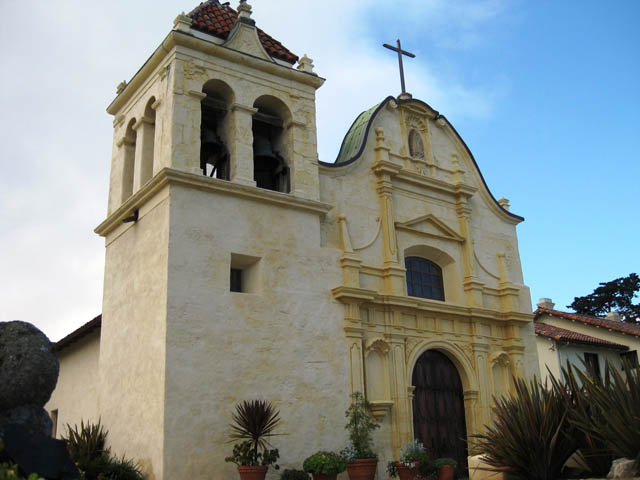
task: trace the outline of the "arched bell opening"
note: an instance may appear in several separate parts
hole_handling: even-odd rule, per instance
[[[467,433],[465,413],[465,401],[462,381],[456,365],[447,355],[440,351],[432,349],[421,354],[414,367],[412,375],[412,384],[415,388],[413,392],[413,423],[414,437],[425,445],[430,458],[454,458],[457,462],[456,476],[464,478],[467,474]]]
[[[203,91],[207,96],[201,101],[201,133],[200,166],[204,175],[225,180],[230,180],[230,156],[227,144],[229,125],[229,106],[233,100],[233,93],[229,86],[220,80],[211,80],[204,84]]]
[[[286,125],[290,117],[287,107],[279,100],[273,97],[262,96],[253,104],[257,111],[253,116],[252,130],[253,134],[254,178],[257,187],[285,193],[290,192],[290,169],[287,161],[289,140]]]
[[[132,118],[128,123],[123,141],[124,152],[123,159],[121,201],[124,202],[132,195],[133,191],[134,173],[135,157],[137,138],[137,133],[134,127],[136,124],[136,119]]]

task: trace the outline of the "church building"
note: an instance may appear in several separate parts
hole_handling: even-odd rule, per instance
[[[56,415],[58,436],[64,433],[63,424],[102,419],[113,453],[138,460],[150,479],[236,479],[235,465],[223,462],[233,449],[228,437],[232,411],[238,402],[257,398],[270,400],[282,415],[281,435],[273,438],[284,468],[300,468],[304,458],[321,449],[339,451],[348,444],[344,413],[353,392],[364,392],[381,427],[374,434],[379,479],[387,479],[384,467],[410,440],[421,439],[433,457],[455,457],[464,471],[467,456],[476,453],[464,440],[481,431],[491,417],[492,397],[509,391],[512,377],[539,373],[529,291],[523,281],[515,226],[524,219],[510,212],[508,200],[493,197],[468,147],[443,114],[405,92],[394,98],[381,91],[380,102],[358,115],[346,135],[335,163],[318,161],[315,95],[324,82],[306,55],[300,58],[255,25],[250,6],[242,0],[237,8],[210,0],[174,20],[174,27],[130,81],[122,84],[107,110],[113,117],[113,144],[107,216],[94,231],[105,239],[106,253],[102,315],[58,343],[61,365],[59,384],[46,408]]]

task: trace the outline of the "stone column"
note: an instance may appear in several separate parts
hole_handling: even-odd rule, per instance
[[[231,134],[229,140],[229,146],[231,163],[230,167],[230,180],[234,182],[252,186],[256,185],[254,177],[253,136],[252,128],[253,122],[253,115],[257,112],[256,108],[250,107],[236,103],[231,108]]]
[[[398,258],[393,201],[393,189],[392,178],[402,168],[389,160],[389,147],[384,144],[384,131],[380,128],[376,128],[376,145],[375,149],[377,161],[372,168],[377,178],[377,191],[380,207],[380,216],[383,245],[383,287],[384,293],[399,295],[403,295],[405,286],[405,269],[399,265]]]
[[[360,316],[360,303],[353,301],[344,301],[345,315],[345,330],[349,360],[349,369],[351,393],[361,392],[365,395],[364,378],[363,341],[364,328],[362,328]]]
[[[143,116],[134,124],[133,128],[137,135],[136,139],[137,146],[135,154],[135,161],[133,181],[133,191],[135,192],[153,176],[153,170],[155,131],[155,122],[150,118]]]
[[[400,336],[394,335],[388,340],[391,346],[391,375],[393,383],[392,390],[392,396],[393,404],[391,420],[392,430],[392,449],[394,457],[398,456],[403,445],[410,441],[411,431],[411,427],[410,423],[411,415],[410,410],[411,406],[408,394],[408,385],[406,375],[405,345],[404,338]]]
[[[488,357],[489,345],[485,343],[474,342],[472,346],[475,369],[475,373],[477,376],[479,388],[474,414],[475,418],[475,423],[474,428],[478,428],[488,423],[491,416],[490,412],[492,387],[491,382],[491,378],[489,370]]]
[[[483,300],[482,295],[484,283],[478,280],[476,274],[474,253],[473,240],[470,222],[471,209],[465,196],[459,195],[457,199],[456,210],[459,222],[461,233],[465,240],[462,246],[464,275],[463,278],[463,285],[466,297],[466,304],[469,306],[483,306]]]

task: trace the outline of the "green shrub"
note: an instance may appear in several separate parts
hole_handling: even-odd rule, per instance
[[[89,423],[85,424],[82,420],[79,428],[76,424],[73,428],[68,424],[66,425],[67,433],[66,438],[68,451],[71,458],[81,472],[83,480],[143,480],[144,476],[139,466],[134,462],[123,457],[119,458],[112,456],[106,445],[107,432],[100,423],[94,424]]]
[[[345,458],[349,461],[355,458],[376,458],[376,454],[372,451],[372,432],[380,426],[371,419],[370,412],[371,405],[360,391],[352,394],[352,402],[345,414],[348,421],[345,427],[349,432],[350,446],[343,450]]]
[[[555,390],[546,388],[535,378],[529,382],[519,379],[514,379],[515,393],[498,399],[494,408],[494,423],[486,427],[486,433],[474,436],[477,440],[480,451],[484,452],[488,464],[497,467],[507,467],[510,478],[533,480],[551,480],[559,478],[564,463],[575,451],[577,447],[575,429],[568,421],[566,408],[563,399]]]
[[[346,470],[346,462],[343,457],[336,453],[325,451],[320,451],[305,459],[303,466],[304,471],[309,473],[316,474],[331,475],[338,474]]]
[[[309,475],[305,472],[300,470],[290,469],[285,469],[282,473],[279,480],[309,480]]]
[[[443,457],[444,458],[439,458],[434,461],[432,466],[436,469],[440,468],[446,465],[450,465],[454,467],[458,466],[457,465],[457,461],[451,458]]]

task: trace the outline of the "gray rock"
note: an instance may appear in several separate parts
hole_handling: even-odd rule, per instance
[[[635,460],[631,460],[626,458],[621,458],[613,461],[610,471],[607,476],[607,478],[620,479],[627,479],[638,478],[635,476],[639,473],[637,467]]]
[[[42,407],[49,399],[56,385],[59,371],[59,362],[56,355],[54,345],[41,331],[31,324],[20,321],[0,322],[0,386],[0,411],[8,410],[21,405],[36,405]]]
[[[50,436],[52,431],[52,421],[45,409],[36,405],[23,405],[11,409],[0,412],[0,436],[2,436],[3,426],[8,424],[21,426],[24,432],[30,434],[38,434]]]

